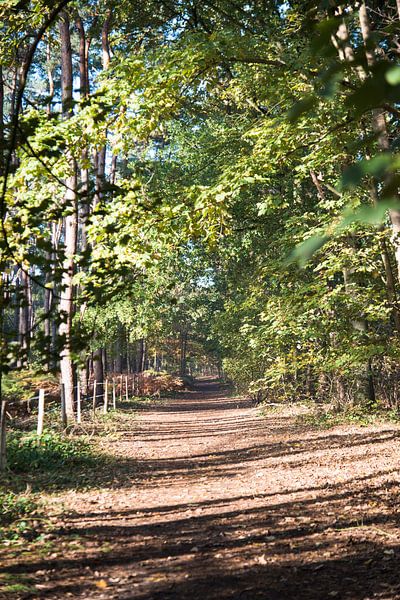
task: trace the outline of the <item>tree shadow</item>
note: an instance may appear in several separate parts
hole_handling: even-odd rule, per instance
[[[142,494],[139,506],[134,497],[125,505],[108,508],[84,504],[79,511],[64,514],[64,525],[54,531],[54,548],[43,558],[34,553],[0,568],[0,572],[29,574],[39,586],[31,598],[65,598],[69,597],[162,600],[215,600],[219,599],[324,600],[332,598],[355,600],[400,598],[398,567],[400,549],[397,469],[371,463],[366,474],[352,475],[349,469],[344,480],[303,485],[301,479],[287,480],[265,492],[251,493],[252,474],[265,468],[271,478],[278,467],[311,469],[321,460],[321,453],[331,453],[327,464],[332,465],[340,449],[342,460],[363,460],[366,446],[378,451],[381,445],[397,441],[399,429],[388,428],[377,431],[339,431],[323,433],[295,425],[286,417],[273,416],[274,441],[267,421],[258,419],[252,410],[242,413],[233,401],[222,396],[216,400],[206,397],[207,410],[198,407],[199,398],[172,400],[173,409],[166,418],[162,403],[146,408],[139,429],[125,434],[120,441],[139,454],[140,444],[146,450],[149,445],[156,458],[143,452],[139,462],[134,458],[106,458],[104,479],[98,466],[90,473],[84,473],[84,487],[109,487],[115,490],[133,487]],[[171,502],[168,485],[177,485],[181,491],[198,484],[202,477],[213,486],[214,498],[206,494],[195,502]],[[207,439],[209,450],[199,450],[197,436]],[[178,407],[188,404],[188,419]],[[80,548],[71,549],[69,543],[80,540]],[[240,478],[246,470],[246,491]],[[66,487],[77,487],[71,479]],[[183,452],[180,440],[186,440]]]
[[[390,532],[399,526],[399,515],[393,509],[386,512],[372,508],[371,499],[381,494],[382,488],[365,477],[315,493],[317,487],[299,491],[303,496],[296,500],[269,501],[268,495],[258,498],[258,506],[248,507],[249,495],[196,503],[206,513],[182,515],[183,505],[151,507],[152,523],[145,510],[136,514],[133,507],[127,524],[127,511],[111,511],[106,524],[102,523],[100,514],[88,512],[78,515],[69,515],[69,528],[58,531],[58,542],[79,536],[92,551],[87,550],[68,557],[61,556],[33,560],[0,570],[10,573],[28,573],[38,583],[44,573],[52,573],[52,579],[35,593],[35,598],[63,598],[70,593],[89,599],[97,593],[95,583],[101,577],[106,577],[107,597],[155,599],[245,598],[322,599],[333,597],[360,600],[368,598],[396,598],[400,588],[397,570],[400,553],[400,542]],[[386,489],[386,506],[396,506],[399,488],[393,481]],[[371,504],[360,513],[359,504],[367,501]],[[349,504],[352,510],[342,513]],[[351,485],[363,483],[360,488]]]

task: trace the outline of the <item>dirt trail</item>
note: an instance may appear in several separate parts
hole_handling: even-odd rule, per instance
[[[352,426],[321,432],[297,425],[287,410],[260,419],[257,409],[240,399],[225,397],[224,390],[212,382],[202,382],[197,389],[175,400],[163,400],[143,411],[136,429],[124,432],[114,451],[132,464],[130,476],[124,481],[100,492],[81,492],[64,497],[70,515],[65,519],[66,527],[58,533],[60,540],[78,536],[75,551],[70,545],[44,560],[33,559],[22,567],[36,580],[37,598],[84,598],[221,600],[227,598],[250,600],[261,598],[269,600],[400,598],[399,475],[400,457],[399,428],[391,425],[363,428]]]

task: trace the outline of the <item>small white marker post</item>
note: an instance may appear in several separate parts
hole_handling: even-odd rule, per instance
[[[105,382],[104,394],[104,398],[103,413],[106,414],[107,414],[108,410],[108,379],[106,379]]]
[[[43,434],[44,420],[45,397],[45,395],[44,389],[39,390],[38,407],[38,414],[37,431],[37,435],[40,436]]]
[[[129,401],[129,397],[128,384],[128,378],[126,375],[125,379],[126,395],[126,401]]]

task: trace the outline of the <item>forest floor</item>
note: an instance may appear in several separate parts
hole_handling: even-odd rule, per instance
[[[224,388],[211,381],[201,381],[194,390],[144,407],[134,425],[128,420],[108,449],[124,467],[110,474],[107,484],[100,480],[98,489],[60,491],[49,499],[54,529],[46,544],[2,550],[0,573],[26,584],[26,591],[0,595],[4,598],[60,598],[164,600],[222,600],[228,598],[240,600],[371,599],[400,599],[399,561],[400,557],[400,427],[388,424],[367,426],[342,425],[326,431],[299,423],[295,409],[289,407],[269,412],[261,418],[259,409],[247,401],[230,396]]]

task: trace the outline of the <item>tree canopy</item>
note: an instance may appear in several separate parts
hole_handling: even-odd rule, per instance
[[[117,371],[152,367],[194,373],[205,364],[225,373],[239,387],[261,398],[335,398],[337,402],[397,403],[400,318],[398,301],[400,266],[400,223],[398,138],[400,87],[399,34],[400,5],[396,1],[341,2],[253,0],[244,4],[233,0],[147,2],[8,0],[1,5],[0,131],[2,307],[2,372],[34,364],[61,372],[66,388],[70,419],[74,416],[74,378],[77,372],[86,382],[90,365]]]

